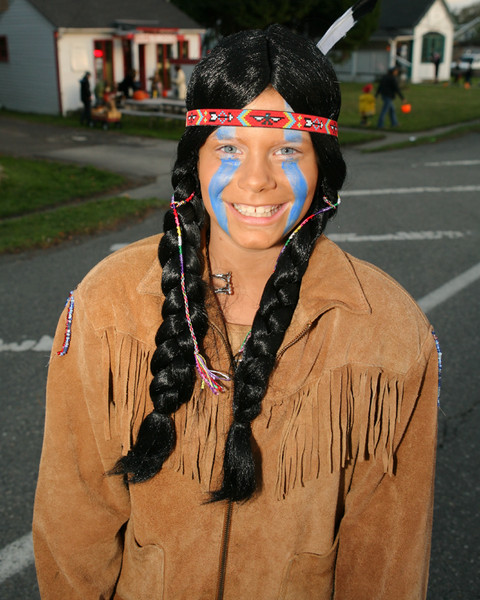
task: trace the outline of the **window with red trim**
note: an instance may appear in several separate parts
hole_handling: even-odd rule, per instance
[[[7,36],[0,36],[0,62],[8,62],[9,58],[8,55],[8,51]]]

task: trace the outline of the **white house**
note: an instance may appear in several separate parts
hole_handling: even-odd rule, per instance
[[[452,59],[454,35],[454,24],[452,16],[444,0],[382,0],[379,28],[372,36],[369,44],[353,54],[346,62],[334,65],[341,79],[366,81],[376,79],[390,67],[398,64],[413,84],[434,79],[435,69],[432,59],[434,52],[440,55],[439,80],[448,80],[450,76],[450,67]]]
[[[92,90],[99,81],[112,84],[121,82],[127,73],[135,70],[141,87],[148,91],[151,77],[157,72],[165,90],[171,89],[172,66],[180,63],[187,77],[202,54],[201,40],[205,30],[172,4],[164,0],[142,0],[136,3],[129,0],[12,0],[0,0],[0,105],[13,110],[51,114],[65,114],[80,107],[79,81],[86,71],[90,71]]]

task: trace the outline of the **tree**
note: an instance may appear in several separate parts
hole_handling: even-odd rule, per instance
[[[464,8],[456,14],[456,19],[460,29],[471,24],[470,28],[466,29],[464,35],[458,39],[465,43],[476,44],[480,43],[480,2]]]
[[[215,30],[217,34],[226,35],[245,29],[258,28],[262,29],[273,23],[278,23],[289,25],[296,20],[303,18],[319,0],[240,0],[233,4],[230,0],[172,0],[175,5],[203,26]]]
[[[315,40],[319,40],[328,29],[332,23],[354,4],[354,0],[317,0],[314,6],[304,18],[302,23],[304,32],[310,37]],[[373,32],[377,29],[380,12],[380,8],[381,0],[379,0],[373,12],[361,19],[342,41],[339,42],[335,49],[345,56],[369,40]]]
[[[262,29],[273,23],[280,23],[317,41],[334,21],[353,4],[355,0],[238,0],[235,4],[228,0],[171,0],[174,4],[203,26],[213,30],[218,35],[227,35],[243,29],[256,28]],[[380,0],[373,13],[363,18],[338,46],[344,52],[349,52],[368,40],[377,26],[379,16]]]

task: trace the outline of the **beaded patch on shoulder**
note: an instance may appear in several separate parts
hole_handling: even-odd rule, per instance
[[[65,307],[69,306],[68,307],[66,322],[64,339],[62,347],[57,353],[57,355],[62,356],[67,354],[69,347],[71,339],[71,330],[73,318],[74,308],[74,298],[73,291],[71,291],[68,297],[66,302]]]
[[[439,341],[436,334],[433,330],[432,333],[436,346],[438,357],[438,393],[437,402],[439,408],[440,406],[441,385],[442,379],[442,354]]]

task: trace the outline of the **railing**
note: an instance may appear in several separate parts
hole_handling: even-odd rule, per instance
[[[137,116],[161,117],[184,120],[186,112],[185,101],[166,98],[153,98],[141,100],[124,99],[124,108],[120,109],[123,115]]]

